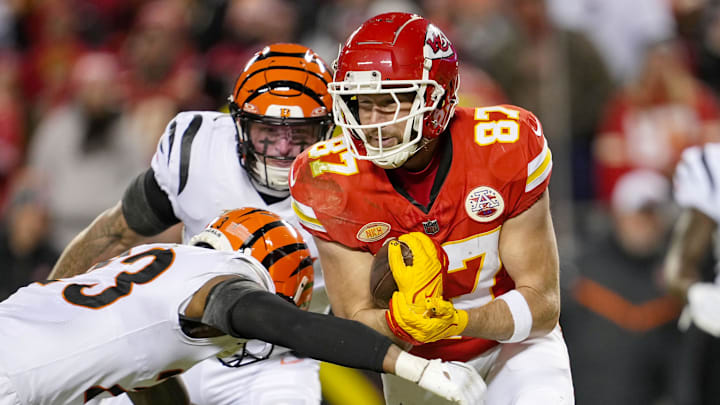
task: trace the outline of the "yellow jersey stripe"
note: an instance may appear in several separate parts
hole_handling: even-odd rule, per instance
[[[300,203],[293,199],[291,203],[293,210],[301,223],[305,226],[316,231],[327,232],[323,226],[317,219],[313,211],[310,207]]]
[[[550,174],[552,166],[552,154],[546,142],[543,150],[539,155],[528,164],[528,174],[525,191],[528,192],[540,185]]]

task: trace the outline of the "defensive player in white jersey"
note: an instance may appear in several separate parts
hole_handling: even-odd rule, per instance
[[[685,209],[676,223],[672,240],[665,264],[665,276],[668,287],[677,295],[687,300],[687,305],[680,322],[690,320],[699,328],[716,337],[720,337],[720,286],[716,277],[715,283],[701,282],[700,277],[701,263],[712,245],[720,220],[720,142],[687,148],[683,153],[682,158],[676,169],[674,177],[674,191],[675,201]]]
[[[245,208],[224,213],[190,242],[196,246],[169,244],[140,245],[75,277],[33,284],[23,288],[0,305],[0,405],[41,405],[82,404],[94,399],[128,393],[135,403],[182,404],[188,401],[175,377],[203,359],[236,352],[251,338],[284,345],[310,356],[354,367],[397,373],[461,403],[470,405],[482,400],[482,390],[473,390],[472,384],[482,380],[473,369],[463,364],[424,360],[403,352],[386,338],[357,323],[301,310],[294,304],[312,294],[303,282],[313,280],[310,253],[298,231],[276,215],[264,210]],[[290,296],[274,293],[290,286],[295,290]]]
[[[51,278],[71,276],[95,262],[118,254],[181,221],[184,225],[184,240],[200,231],[216,216],[224,210],[240,206],[252,206],[270,210],[297,225],[288,196],[288,173],[291,162],[303,149],[330,135],[332,129],[331,100],[326,87],[332,76],[326,64],[310,49],[296,44],[273,44],[255,54],[238,77],[231,97],[230,114],[193,111],[180,113],[170,122],[160,140],[150,168],[128,186],[121,201],[103,213],[70,243],[53,270]],[[248,392],[285,397],[302,404],[318,404],[322,398],[318,375],[319,365],[315,360],[297,358],[287,351],[274,350],[270,359],[232,369],[213,359],[196,368],[187,377],[191,396],[196,405],[211,404],[263,403],[261,398],[251,403]],[[309,242],[310,251],[317,257],[314,242]],[[265,358],[268,353],[253,353],[254,357]],[[323,282],[316,277],[316,288]],[[236,384],[238,377],[247,384]]]

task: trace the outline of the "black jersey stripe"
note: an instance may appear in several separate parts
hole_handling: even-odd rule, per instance
[[[274,263],[286,256],[300,250],[307,249],[307,245],[304,243],[295,243],[291,244],[277,248],[271,252],[262,260],[262,264],[264,267],[269,269]],[[293,273],[294,275],[298,272],[300,268],[305,267],[305,265],[296,269]]]
[[[707,162],[706,155],[706,150],[704,147],[701,152],[701,161],[706,172],[709,180],[711,190],[715,190],[715,180]]]
[[[388,179],[395,190],[409,202],[426,214],[430,211],[450,171],[452,162],[452,139],[449,133],[449,129],[447,129],[440,136],[440,142],[444,142],[437,146],[441,149],[440,163],[432,186],[428,205],[426,207],[417,201],[403,188],[401,180],[391,171],[386,171]]]
[[[173,120],[170,125],[169,127],[169,131],[168,142],[169,146],[167,156],[167,164],[169,165],[172,150],[174,142],[176,127],[177,125],[175,120]]]
[[[269,82],[265,85],[258,88],[253,94],[249,96],[245,102],[250,102],[255,98],[269,91],[278,87],[288,87],[298,91],[309,96],[320,105],[324,105],[324,104],[321,98],[316,92],[309,88],[299,83],[293,81],[285,80],[280,80],[278,81]]]
[[[179,182],[178,195],[182,192],[187,183],[191,153],[192,144],[202,123],[203,118],[200,114],[196,114],[185,131],[182,136],[181,145]]]

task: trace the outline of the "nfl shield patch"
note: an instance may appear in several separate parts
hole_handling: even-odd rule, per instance
[[[433,220],[423,222],[424,232],[429,235],[431,235],[435,234],[440,231],[439,230],[439,225],[437,221],[438,220],[433,219]]]

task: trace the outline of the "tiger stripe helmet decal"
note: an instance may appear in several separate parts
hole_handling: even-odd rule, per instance
[[[236,250],[252,256],[266,268],[274,282],[277,293],[304,309],[309,306],[314,278],[312,257],[307,245],[297,229],[277,215],[266,210],[255,208],[242,208],[225,212],[213,220],[207,228],[191,239],[190,244],[195,246],[205,244],[217,250]]]

